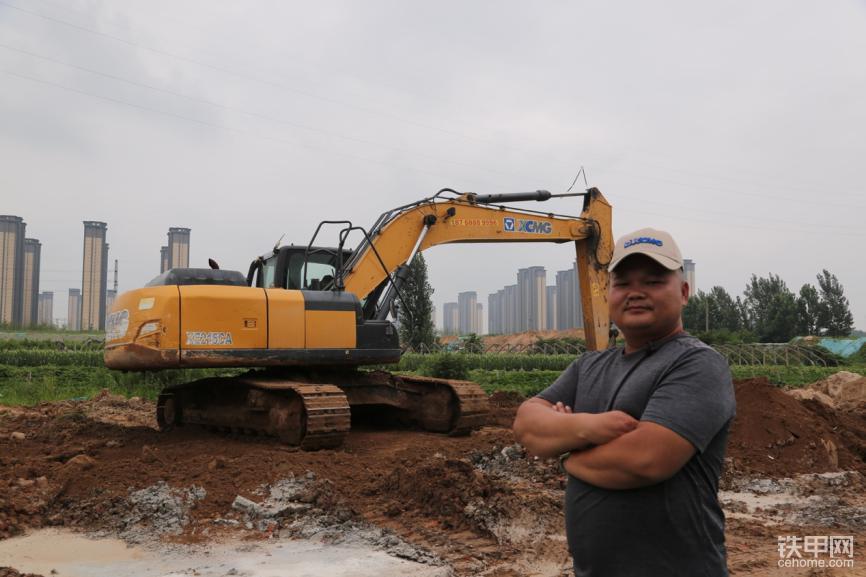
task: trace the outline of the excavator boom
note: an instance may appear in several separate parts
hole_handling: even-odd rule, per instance
[[[579,217],[570,217],[489,204],[494,202],[522,200],[545,200],[552,196],[549,192],[485,195],[464,194],[456,198],[442,201],[431,200],[411,205],[389,216],[386,223],[370,232],[372,242],[362,244],[354,260],[349,262],[343,276],[345,290],[365,300],[394,271],[411,260],[415,253],[440,244],[456,243],[550,242],[554,243],[575,242],[584,325],[588,349],[595,350],[605,348],[608,342],[609,322],[606,300],[608,277],[606,268],[612,254],[611,207],[598,189],[593,188],[586,191],[583,211]]]

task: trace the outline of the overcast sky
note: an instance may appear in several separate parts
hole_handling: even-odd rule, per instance
[[[42,290],[55,290],[55,317],[66,318],[66,289],[81,286],[83,220],[106,220],[112,260],[119,259],[121,291],[139,287],[158,273],[159,249],[170,226],[191,227],[191,264],[205,267],[208,256],[241,271],[285,233],[285,243],[306,244],[320,219],[346,219],[368,227],[382,211],[430,195],[442,187],[486,193],[567,189],[581,165],[614,206],[614,235],[649,226],[670,230],[696,267],[698,289],[720,285],[740,295],[751,274],[778,273],[795,293],[826,267],[843,283],[859,328],[866,328],[866,286],[863,169],[866,152],[866,1],[660,2],[284,2],[0,0],[0,213],[24,217],[28,235],[42,241]],[[437,310],[463,290],[476,290],[486,310],[487,294],[515,281],[517,268],[543,264],[552,285],[555,271],[572,266],[573,244],[438,246],[426,252]],[[565,199],[526,207],[578,214],[579,200]]]

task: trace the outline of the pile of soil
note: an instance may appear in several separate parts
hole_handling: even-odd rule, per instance
[[[352,430],[342,448],[308,453],[289,448],[269,438],[217,434],[191,426],[164,434],[156,430],[153,403],[104,395],[88,401],[70,401],[25,408],[0,408],[0,540],[29,529],[52,525],[103,530],[132,539],[141,534],[184,542],[206,541],[228,531],[247,531],[250,538],[261,539],[278,532],[302,536],[311,523],[330,524],[332,536],[361,525],[376,527],[451,564],[457,575],[484,573],[490,577],[555,573],[568,564],[562,517],[563,477],[552,462],[530,458],[515,441],[509,427],[523,398],[510,392],[491,395],[492,423],[464,438],[407,430]],[[760,378],[735,383],[738,411],[729,440],[727,475],[753,479],[852,469],[866,473],[866,422],[861,414],[839,411],[815,401],[799,401]],[[284,479],[299,492],[283,503],[287,512],[277,519],[250,517],[249,510]],[[0,577],[18,577],[7,569],[0,569]]]
[[[726,477],[740,475],[772,477],[777,478],[803,473],[819,473],[843,470],[856,470],[866,474],[866,411],[838,410],[808,396],[804,399],[796,398],[771,383],[765,378],[734,381],[737,403],[737,415],[731,428],[727,452],[728,459]],[[517,393],[497,392],[490,396],[492,419],[498,426],[509,427],[513,421],[516,410],[524,398]],[[814,389],[851,390],[851,383],[864,378],[857,375],[853,377],[838,374],[815,384]]]
[[[735,391],[737,402],[737,415],[731,427],[728,448],[728,475],[757,475],[777,478],[802,473],[818,473],[842,470],[857,470],[866,473],[866,422],[842,414],[817,401],[801,401],[789,395],[763,378],[735,381]]]
[[[818,400],[831,407],[846,411],[854,411],[866,409],[866,377],[846,371],[840,371],[824,379],[811,384],[803,388],[791,391],[792,395],[803,400]]]
[[[526,398],[519,393],[512,391],[498,391],[491,394],[488,399],[490,411],[490,424],[506,428],[510,428],[513,423],[517,409]]]
[[[514,443],[510,429],[487,427],[466,437],[452,437],[416,431],[352,431],[341,449],[305,452],[286,447],[273,439],[249,436],[227,436],[188,426],[167,434],[156,431],[153,404],[103,395],[92,400],[45,404],[35,407],[0,410],[0,540],[32,528],[59,526],[104,530],[134,539],[136,524],[145,524],[149,533],[194,541],[224,530],[244,527],[245,517],[231,508],[238,496],[260,502],[262,485],[291,477],[316,478],[303,502],[328,516],[336,523],[372,523],[457,565],[481,566],[516,558],[520,552],[503,541],[500,529],[528,508],[550,519],[551,527],[561,530],[561,496],[534,492],[516,493],[509,478],[482,473],[474,463],[486,460]],[[540,471],[554,470],[552,463],[533,463]],[[525,455],[515,452],[514,460],[525,463]],[[540,474],[538,484],[543,485],[548,478]],[[156,507],[161,499],[170,509]]]
[[[6,567],[0,567],[0,577],[41,577],[43,576],[32,574],[23,574],[12,568]]]
[[[502,335],[486,335],[481,337],[485,347],[507,348],[508,347],[527,347],[532,345],[540,339],[585,338],[584,329],[568,329],[564,330],[547,330],[531,331]],[[453,335],[446,335],[441,337],[441,341],[446,344],[459,338]]]

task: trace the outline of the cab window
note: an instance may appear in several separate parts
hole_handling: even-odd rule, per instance
[[[276,288],[276,275],[277,257],[273,256],[265,260],[262,267],[262,287],[267,288]]]
[[[288,289],[309,289],[313,284],[313,280],[318,280],[322,290],[329,289],[334,277],[335,272],[335,268],[331,263],[333,259],[333,255],[326,253],[313,253],[308,255],[306,278],[307,285],[303,287],[304,275],[304,254],[300,253],[291,256],[289,260],[287,286]]]

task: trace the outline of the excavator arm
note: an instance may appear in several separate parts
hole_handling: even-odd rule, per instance
[[[435,197],[384,214],[342,272],[343,289],[365,300],[396,270],[410,262],[416,253],[437,245],[451,243],[546,242],[561,243],[574,241],[587,347],[593,350],[604,349],[608,345],[609,322],[607,303],[608,272],[607,267],[612,254],[611,207],[598,189],[592,188],[585,192],[583,210],[578,218],[504,206],[493,203],[526,200],[546,200],[552,196],[549,192],[485,195],[469,193],[446,199]]]

